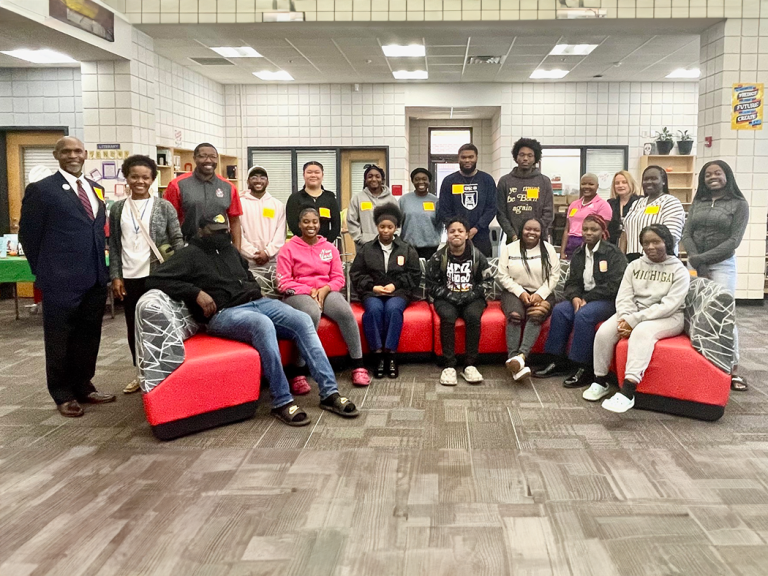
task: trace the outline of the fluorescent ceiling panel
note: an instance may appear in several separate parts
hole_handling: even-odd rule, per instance
[[[241,47],[211,47],[211,50],[226,58],[258,58],[263,56],[261,54],[251,47],[247,46],[243,46]]]
[[[560,79],[566,76],[570,72],[566,70],[559,69],[547,70],[538,69],[531,73],[529,78],[534,79]]]
[[[381,47],[386,57],[425,57],[425,46],[417,44],[407,45],[408,46],[396,45],[385,45]]]
[[[4,54],[27,61],[40,64],[52,64],[77,63],[77,61],[66,55],[49,49],[40,49],[36,50],[28,49],[18,49],[9,51],[2,51]]]
[[[410,71],[402,70],[392,72],[395,79],[406,80],[423,80],[428,79],[428,72],[423,70]]]
[[[265,71],[255,72],[252,74],[262,80],[269,81],[291,81],[295,79],[286,71],[271,71],[263,70]]]
[[[566,55],[583,56],[588,55],[599,45],[593,44],[558,44],[550,51],[549,55]]]

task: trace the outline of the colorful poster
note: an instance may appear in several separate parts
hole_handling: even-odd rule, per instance
[[[764,83],[742,83],[733,85],[732,98],[732,108],[731,127],[735,130],[762,130],[764,87]]]

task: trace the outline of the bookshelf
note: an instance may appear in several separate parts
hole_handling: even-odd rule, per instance
[[[666,170],[669,183],[670,193],[679,199],[686,209],[692,201],[695,191],[696,186],[695,177],[695,156],[691,155],[648,155],[640,157],[640,170],[641,174],[649,165],[658,165]]]

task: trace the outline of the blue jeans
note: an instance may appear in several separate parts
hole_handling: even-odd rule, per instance
[[[596,325],[611,317],[615,312],[615,305],[613,301],[590,301],[577,312],[574,311],[571,301],[563,301],[556,305],[552,313],[549,333],[545,346],[546,353],[558,356],[565,356],[568,340],[573,329],[573,338],[568,358],[574,362],[591,366],[593,359],[593,353]]]
[[[735,255],[719,263],[709,265],[709,279],[720,285],[735,297],[736,288],[737,272],[736,256]],[[734,354],[733,365],[737,366],[739,362],[738,334],[736,325],[734,323],[734,329],[733,333],[734,341]]]
[[[312,377],[316,380],[319,386],[321,400],[338,391],[334,373],[309,315],[293,308],[280,301],[267,298],[260,299],[232,308],[225,308],[213,316],[208,324],[208,333],[214,336],[239,341],[252,345],[260,353],[262,371],[269,384],[273,408],[278,408],[293,401],[288,382],[283,370],[278,343],[278,338],[293,340],[297,345],[302,356],[307,360]]]
[[[365,311],[362,318],[363,329],[369,348],[373,351],[385,349],[392,352],[397,352],[403,324],[403,313],[408,303],[404,298],[383,296],[379,297],[372,296],[365,298],[363,304]]]

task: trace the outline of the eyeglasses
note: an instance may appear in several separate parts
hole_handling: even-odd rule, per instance
[[[215,154],[211,155],[207,154],[199,154],[195,157],[202,160],[217,160],[218,156]]]

